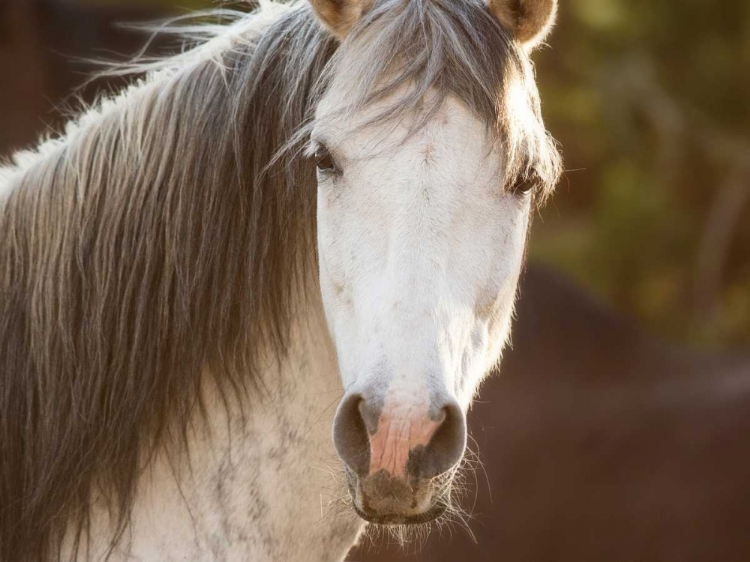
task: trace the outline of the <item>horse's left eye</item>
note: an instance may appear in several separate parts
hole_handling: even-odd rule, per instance
[[[538,184],[538,181],[536,177],[532,175],[533,176],[522,176],[517,179],[511,190],[512,194],[523,194],[528,193],[534,190]]]
[[[315,161],[318,172],[325,173],[338,173],[338,168],[332,156],[327,148],[323,145],[319,145],[316,149],[315,154]]]

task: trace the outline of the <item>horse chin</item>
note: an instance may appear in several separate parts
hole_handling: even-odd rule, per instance
[[[392,476],[386,471],[382,470],[375,474],[361,477],[347,469],[347,480],[353,508],[359,517],[372,524],[389,525],[416,525],[428,523],[442,516],[446,509],[447,503],[442,496],[435,493],[433,481],[429,479],[410,479],[407,483],[405,479]]]
[[[440,504],[435,506],[426,512],[414,515],[406,515],[394,513],[378,514],[366,513],[359,509],[355,503],[352,507],[359,517],[372,524],[385,525],[416,525],[428,523],[442,516],[446,510],[446,505]]]

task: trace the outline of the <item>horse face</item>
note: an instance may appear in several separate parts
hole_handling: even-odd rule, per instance
[[[521,269],[530,210],[530,195],[503,189],[503,158],[485,125],[457,100],[448,98],[426,124],[411,132],[408,124],[347,125],[325,116],[334,114],[339,100],[332,94],[322,99],[311,141],[318,167],[318,241],[321,289],[328,324],[335,343],[345,393],[334,423],[335,446],[346,466],[356,510],[367,520],[388,523],[425,522],[443,512],[447,499],[442,495],[464,451],[466,440],[465,413],[478,384],[498,358],[508,332],[518,278]]]
[[[437,5],[428,26],[425,5],[354,0],[310,0],[318,20],[342,43],[333,77],[317,107],[310,144],[318,165],[318,243],[321,291],[328,324],[336,349],[345,392],[334,421],[334,442],[344,463],[355,509],[366,520],[385,524],[416,523],[432,520],[446,508],[453,470],[462,458],[466,442],[465,414],[479,383],[499,357],[507,336],[522,262],[531,206],[530,194],[503,187],[516,169],[497,138],[489,130],[486,110],[483,120],[453,95],[439,90],[441,77],[415,95],[411,81],[374,83],[366,69],[393,68],[384,62],[399,56],[410,64],[426,59],[425,68],[451,62],[434,56],[436,40],[453,61],[464,60],[462,81],[497,75],[485,54],[509,50],[505,32],[528,51],[543,40],[553,21],[557,0],[489,0],[470,4],[471,16],[450,16],[451,3]],[[530,68],[525,69],[526,82],[506,82],[506,118],[538,141],[546,135],[533,100]],[[378,42],[376,33],[388,34],[389,25],[375,25],[387,10],[396,10],[410,22],[419,21],[409,33]],[[451,30],[424,38],[429,29],[441,28],[449,18],[478,27],[476,32]],[[467,56],[467,48],[492,36],[494,43]],[[398,119],[380,118],[399,105],[410,110]],[[356,91],[364,85],[386,94],[367,97]],[[548,147],[527,152],[532,157],[555,150]],[[478,89],[463,99],[474,100],[488,90]],[[486,70],[473,73],[465,69],[475,64]],[[411,33],[418,39],[410,47]]]

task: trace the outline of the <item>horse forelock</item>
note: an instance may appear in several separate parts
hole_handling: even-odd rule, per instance
[[[300,155],[307,125],[321,95],[347,73],[356,88],[352,108],[381,99],[404,84],[414,84],[416,93],[387,108],[377,119],[389,119],[414,109],[428,91],[457,96],[503,134],[509,168],[524,174],[531,166],[550,186],[560,169],[557,154],[540,124],[536,89],[530,81],[529,62],[477,0],[386,0],[376,3],[337,52],[337,42],[319,27],[306,4],[289,7],[263,3],[260,10],[224,26],[188,27],[189,36],[208,40],[177,56],[138,63],[115,72],[150,74],[117,98],[101,101],[68,128],[65,135],[17,158],[0,172],[0,559],[23,562],[56,558],[63,540],[73,540],[73,557],[85,535],[91,501],[99,496],[108,501],[114,518],[113,546],[126,527],[143,461],[158,447],[187,445],[187,427],[201,405],[201,389],[208,375],[223,392],[242,397],[263,388],[261,377],[269,356],[281,361],[288,348],[290,327],[304,296],[303,286],[315,267],[315,167]],[[508,110],[510,82],[521,83],[523,101],[538,123],[517,123]],[[352,52],[367,59],[357,67]]]
[[[363,122],[363,127],[394,119],[408,118],[416,131],[436,116],[446,97],[452,96],[467,105],[487,126],[505,157],[505,180],[509,183],[521,176],[534,176],[538,180],[540,200],[550,194],[560,176],[561,162],[555,143],[544,128],[532,65],[525,50],[501,24],[481,0],[379,0],[347,35],[341,48],[334,54],[319,83],[318,98],[330,88],[342,91],[338,97],[346,100],[333,118],[346,120],[375,103],[380,111]]]

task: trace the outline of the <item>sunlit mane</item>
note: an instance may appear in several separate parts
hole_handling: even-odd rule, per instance
[[[56,551],[71,526],[84,534],[92,497],[98,489],[110,502],[121,532],[126,526],[144,453],[164,443],[180,443],[199,403],[206,372],[222,391],[242,396],[259,388],[260,364],[269,352],[282,359],[289,345],[289,330],[304,281],[315,271],[315,178],[313,165],[301,156],[305,127],[325,86],[343,72],[357,88],[353,104],[369,103],[406,84],[415,84],[414,94],[380,118],[395,118],[414,108],[429,90],[461,99],[495,130],[510,157],[505,175],[536,174],[546,194],[559,176],[559,158],[541,123],[530,62],[483,5],[475,0],[389,0],[377,3],[346,40],[361,46],[366,65],[336,55],[337,42],[321,29],[306,4],[287,6],[263,3],[252,15],[221,11],[230,24],[190,24],[184,29],[190,49],[170,58],[141,62],[115,72],[147,74],[122,94],[91,107],[59,137],[45,142],[36,151],[17,154],[0,175],[0,560],[43,560]]]

